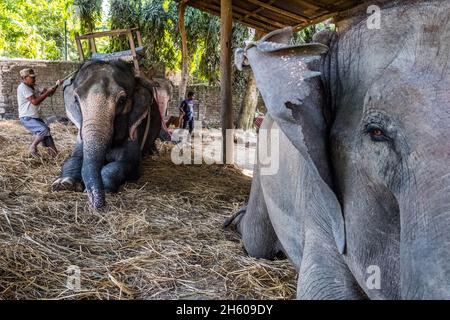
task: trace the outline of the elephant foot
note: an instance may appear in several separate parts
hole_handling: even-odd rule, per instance
[[[82,183],[78,181],[71,177],[61,177],[54,181],[51,188],[53,192],[66,191],[70,191],[83,192],[84,189]]]

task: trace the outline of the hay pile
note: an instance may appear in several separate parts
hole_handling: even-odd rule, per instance
[[[62,162],[69,155],[75,140],[75,128],[56,124],[51,128],[61,154],[55,161],[45,155],[40,159],[29,158],[27,149],[32,137],[15,121],[0,121],[0,298],[7,299],[71,298],[98,299],[286,299],[295,297],[295,272],[287,261],[267,261],[250,258],[243,251],[239,238],[234,232],[221,230],[221,223],[247,200],[251,181],[237,170],[215,166],[174,166],[167,155],[148,158],[144,162],[142,178],[136,183],[127,183],[119,194],[107,196],[108,207],[99,214],[90,210],[85,194],[72,192],[50,193],[49,187],[59,172]],[[81,273],[81,292],[66,288],[69,266],[77,266]]]

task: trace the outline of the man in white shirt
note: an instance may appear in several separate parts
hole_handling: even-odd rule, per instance
[[[21,122],[25,128],[35,135],[35,138],[29,148],[30,153],[33,157],[38,155],[37,146],[42,142],[44,146],[48,148],[49,153],[55,157],[57,154],[57,150],[48,126],[40,117],[40,104],[48,97],[54,94],[61,81],[57,81],[57,85],[49,89],[40,89],[35,85],[36,79],[34,70],[30,68],[20,70],[21,82],[17,90],[17,95],[19,110],[19,117]]]

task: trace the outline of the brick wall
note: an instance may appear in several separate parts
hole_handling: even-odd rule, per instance
[[[78,68],[79,64],[75,62],[57,61],[45,61],[22,59],[10,59],[0,58],[0,118],[18,118],[17,92],[17,88],[20,83],[19,70],[29,67],[34,69],[37,77],[36,82],[39,87],[50,87],[54,85],[56,80],[63,78]],[[45,117],[53,115],[65,115],[64,103],[61,89],[59,88],[52,97],[47,98],[42,104],[42,112]]]

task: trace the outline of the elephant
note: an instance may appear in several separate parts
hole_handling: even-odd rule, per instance
[[[351,12],[352,16],[341,16],[336,22],[336,31],[326,30],[315,35],[312,44],[291,45],[292,28],[275,31],[235,52],[235,63],[239,69],[250,64],[268,111],[262,126],[268,133],[258,137],[258,155],[248,205],[228,220],[225,225],[234,225],[241,235],[244,247],[250,256],[272,260],[280,253],[286,254],[298,272],[297,299],[450,299],[450,19],[450,1],[423,1],[406,0],[381,3],[381,28],[370,28],[367,6]],[[270,172],[262,155],[269,145],[273,152],[270,160],[279,164],[278,170]]]
[[[131,65],[122,61],[109,61],[92,60],[84,63],[73,78],[68,80],[64,84],[64,99],[67,116],[78,128],[77,142],[73,152],[62,167],[60,177],[54,181],[52,187],[53,191],[68,190],[86,190],[90,203],[94,209],[99,209],[105,206],[105,192],[116,193],[126,181],[139,179],[140,171],[140,166],[142,155],[149,152],[155,140],[159,136],[162,124],[162,117],[157,103],[154,98],[155,83],[141,76],[136,75]]]

